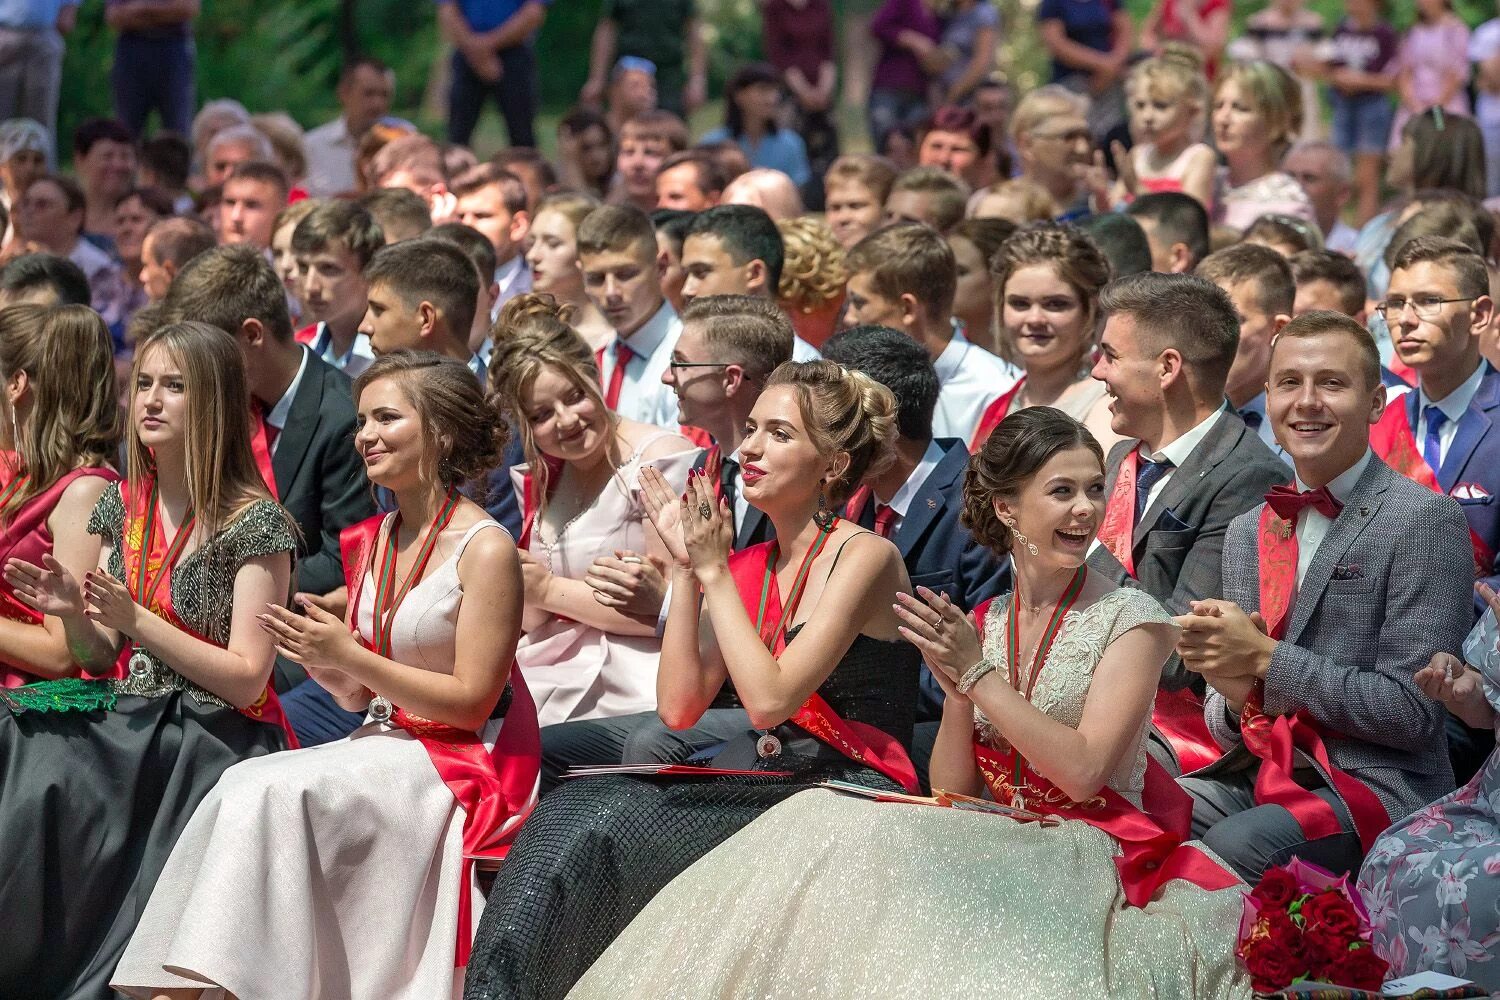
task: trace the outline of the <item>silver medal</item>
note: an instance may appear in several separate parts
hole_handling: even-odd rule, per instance
[[[756,744],[756,753],[760,759],[768,759],[780,755],[782,751],[782,743],[773,733],[767,732],[760,736]]]
[[[138,647],[129,659],[128,666],[130,674],[137,677],[145,675],[150,672],[152,664],[150,659],[146,653]]]
[[[393,706],[389,699],[382,696],[376,696],[371,701],[368,710],[369,715],[375,722],[384,723],[389,721],[393,713]]]

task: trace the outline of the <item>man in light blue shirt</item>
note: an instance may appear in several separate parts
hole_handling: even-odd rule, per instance
[[[45,126],[49,136],[55,136],[64,49],[63,35],[71,32],[76,22],[77,0],[0,0],[0,120],[29,117]],[[48,151],[48,164],[56,162],[54,149]]]

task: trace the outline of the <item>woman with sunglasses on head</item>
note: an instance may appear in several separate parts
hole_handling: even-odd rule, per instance
[[[962,518],[978,542],[1014,564],[1015,591],[976,607],[972,618],[926,587],[897,595],[900,632],[930,665],[946,696],[930,772],[932,786],[963,808],[922,808],[814,789],[776,805],[661,890],[568,995],[575,1000],[620,996],[748,998],[776,995],[792,982],[800,996],[908,996],[1249,998],[1249,979],[1233,957],[1245,886],[1187,837],[1190,806],[1185,793],[1146,755],[1145,738],[1161,669],[1179,630],[1155,599],[1087,571],[1085,558],[1104,511],[1104,454],[1083,425],[1051,407],[1032,407],[1007,417],[972,460],[964,482]]]
[[[860,481],[889,462],[896,409],[890,391],[864,375],[821,362],[780,364],[755,403],[740,447],[742,495],[775,524],[776,540],[730,553],[733,534],[728,503],[700,473],[682,495],[649,468],[641,476],[654,528],[671,553],[672,589],[657,684],[659,715],[674,730],[693,726],[712,705],[742,706],[750,725],[712,754],[710,765],[732,773],[651,780],[618,775],[571,779],[542,801],[501,870],[477,939],[468,1000],[562,995],[656,892],[697,859],[767,808],[820,780],[837,778],[891,791],[917,788],[908,750],[914,721],[919,657],[899,636],[893,601],[909,584],[898,551],[890,542],[833,515]],[[710,893],[698,902],[721,909],[725,898]]]
[[[36,563],[13,557],[5,565],[6,582],[20,601],[61,624],[71,656],[92,679],[67,678],[0,691],[0,755],[9,779],[0,783],[0,837],[12,867],[0,886],[0,911],[7,914],[8,945],[0,951],[0,995],[101,998],[144,903],[193,809],[227,768],[241,760],[285,749],[292,741],[269,681],[275,652],[255,617],[288,594],[297,527],[266,492],[250,445],[249,400],[241,351],[229,334],[203,323],[177,323],[152,331],[136,347],[129,408],[127,480],[102,492],[85,529],[100,540],[92,567],[81,576],[55,555]]]
[[[535,800],[538,750],[534,711],[524,687],[509,677],[521,619],[521,574],[515,546],[501,526],[458,491],[497,464],[509,430],[488,407],[467,366],[433,354],[398,351],[380,357],[353,385],[358,415],[354,443],[374,484],[393,494],[396,510],[347,529],[342,539],[349,596],[347,621],[327,611],[321,598],[298,594],[305,616],[273,604],[259,620],[278,652],[300,664],[349,711],[368,711],[366,723],[343,741],[244,763],[227,771],[187,825],[114,977],[114,987],[132,997],[185,1000],[225,990],[234,997],[449,997],[462,985],[475,907],[482,906],[472,859],[499,857]]]

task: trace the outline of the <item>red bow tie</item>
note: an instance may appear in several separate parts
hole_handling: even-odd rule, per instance
[[[1264,496],[1267,503],[1280,519],[1294,523],[1303,509],[1312,508],[1330,519],[1336,519],[1343,507],[1342,503],[1333,496],[1326,486],[1300,493],[1293,485],[1276,485]]]

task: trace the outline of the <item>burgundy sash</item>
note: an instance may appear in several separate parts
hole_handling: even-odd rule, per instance
[[[1106,786],[1085,802],[1075,802],[1016,754],[1003,754],[975,738],[973,746],[976,763],[987,788],[996,802],[1062,818],[1081,820],[1114,838],[1123,852],[1115,861],[1127,904],[1143,908],[1167,881],[1182,879],[1210,891],[1238,885],[1240,879],[1199,849],[1186,843],[1190,835],[1191,799],[1148,754],[1141,808]],[[973,613],[982,632],[991,601],[985,601]]]
[[[540,769],[541,751],[536,709],[520,671],[513,667],[508,673],[513,697],[493,749],[487,751],[479,734],[421,718],[398,708],[391,719],[420,742],[437,772],[464,812],[463,845],[455,967],[467,966],[473,937],[471,871],[476,859],[499,860],[505,857],[531,804]],[[349,598],[350,620],[359,643],[372,650],[369,640],[358,631],[358,606],[366,573],[371,564],[384,516],[380,514],[343,529],[339,540]],[[507,830],[506,823],[517,817],[522,818]]]
[[[266,413],[258,403],[252,406],[251,427],[251,446],[258,471],[273,500],[279,501],[279,495],[275,479],[266,419]]]
[[[87,467],[73,470],[59,478],[52,486],[27,500],[0,529],[0,566],[9,558],[17,558],[39,566],[44,556],[53,552],[53,538],[47,526],[47,522],[61,496],[74,481],[84,476],[98,476],[110,482],[118,481],[119,475],[107,467]],[[0,617],[30,625],[41,625],[44,616],[18,599],[9,584],[0,576]],[[35,682],[42,679],[28,672],[25,664],[15,662],[0,665],[0,687],[13,687]],[[19,474],[11,469],[11,479],[4,484],[7,491]]]
[[[1008,416],[1013,404],[1023,387],[1025,380],[1024,375],[1013,387],[989,405],[981,417],[974,435],[968,448],[971,454],[979,452],[994,429]]]
[[[153,496],[152,484],[148,481],[132,488],[123,480],[118,485],[127,507],[122,557],[127,585],[137,572],[142,558],[146,560],[147,575],[156,581],[142,603],[145,608],[174,627],[203,642],[221,648],[227,647],[188,625],[175,610],[172,597],[171,578],[177,559],[166,559],[169,547],[162,531],[153,531],[149,539],[144,537],[148,504]],[[300,744],[269,680],[266,687],[253,704],[236,710],[249,718],[281,728],[291,749],[298,749]],[[111,676],[123,678],[128,676],[131,647],[129,642],[123,644]]]
[[[1296,751],[1301,751],[1318,765],[1348,809],[1365,853],[1391,821],[1377,796],[1357,778],[1332,766],[1323,740],[1338,736],[1304,710],[1272,718],[1264,713],[1264,683],[1257,680],[1241,712],[1241,735],[1246,748],[1261,761],[1255,784],[1255,803],[1279,805],[1289,811],[1309,840],[1343,832],[1333,807],[1295,780]],[[1281,520],[1267,504],[1261,511],[1258,528],[1258,547],[1261,610],[1270,637],[1279,640],[1284,637],[1297,587],[1298,546],[1294,524]]]
[[[1423,456],[1417,444],[1403,400],[1387,406],[1380,420],[1371,428],[1370,443],[1373,451],[1398,473],[1440,494],[1444,494],[1436,470],[1432,469]],[[1496,553],[1471,528],[1469,534],[1474,553],[1476,578],[1489,576],[1494,566]]]
[[[856,762],[875,769],[914,794],[918,791],[915,769],[906,752],[894,737],[871,725],[841,718],[829,704],[815,691],[789,720],[813,736]],[[772,542],[764,542],[730,554],[728,565],[738,592],[748,611],[758,606]],[[771,654],[778,657],[786,648],[785,629],[776,628],[781,616],[781,598],[773,575],[764,627],[777,633]]]

